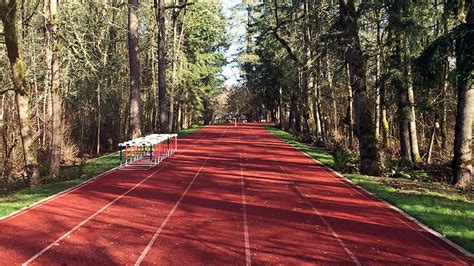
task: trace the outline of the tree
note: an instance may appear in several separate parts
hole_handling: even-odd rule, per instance
[[[59,19],[58,14],[58,0],[44,0],[45,26],[45,51],[47,59],[46,61],[49,75],[46,75],[46,78],[52,78],[44,84],[50,85],[52,113],[51,140],[51,160],[49,172],[51,177],[57,177],[59,174],[61,158],[61,147],[63,139],[62,112],[62,99],[60,87],[60,65],[58,41],[59,37],[58,30]]]
[[[443,77],[439,80],[439,75],[446,62],[453,53],[455,55],[456,65],[454,72],[456,79],[457,98],[455,124],[452,166],[453,176],[452,183],[464,190],[471,190],[473,181],[472,156],[472,134],[474,115],[474,91],[472,87],[472,81],[474,74],[474,57],[472,52],[474,48],[474,4],[466,4],[467,17],[461,17],[462,23],[451,30],[440,36],[424,49],[423,53],[419,56],[416,63],[418,72],[429,80],[438,80],[444,82]],[[445,13],[455,13],[450,10]],[[464,9],[458,12],[463,13]]]
[[[158,26],[158,46],[157,50],[158,60],[158,91],[159,113],[159,124],[160,132],[164,133],[168,132],[169,127],[168,110],[167,90],[166,81],[166,52],[165,48],[166,42],[166,30],[165,9],[165,5],[164,0],[155,0],[156,18],[156,22]]]
[[[459,26],[456,42],[456,67],[458,72],[457,81],[457,104],[454,149],[453,166],[454,182],[456,186],[464,190],[470,190],[474,181],[474,172],[472,166],[472,134],[474,118],[474,89],[472,85],[472,80],[474,76],[474,56],[472,51],[474,51],[474,4],[471,3],[468,7],[468,13],[466,22]]]
[[[140,61],[138,56],[139,48],[138,42],[139,36],[139,25],[138,14],[139,0],[129,0],[128,27],[128,45],[129,55],[130,77],[130,112],[129,135],[132,139],[141,136],[141,92]]]
[[[15,96],[15,102],[18,119],[18,125],[20,129],[21,143],[23,158],[24,168],[32,186],[35,186],[41,183],[36,155],[37,155],[36,145],[34,139],[34,135],[28,111],[29,107],[29,103],[27,83],[25,76],[25,67],[20,54],[21,48],[18,39],[17,12],[17,4],[16,0],[0,0],[0,14],[4,27],[5,42],[7,49],[7,56],[10,62],[11,74]]]
[[[339,19],[342,32],[342,41],[346,50],[345,56],[349,66],[350,79],[354,101],[355,121],[357,136],[359,140],[360,170],[361,174],[376,175],[380,173],[377,143],[375,136],[375,130],[372,112],[367,94],[366,77],[364,68],[365,64],[360,45],[357,21],[358,17],[357,13],[355,9],[354,1],[350,0],[339,0]]]

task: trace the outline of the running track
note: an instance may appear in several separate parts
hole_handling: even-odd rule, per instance
[[[473,265],[473,260],[383,203],[328,171],[299,151],[284,143],[256,124],[241,124],[237,126],[209,126],[180,141],[179,152],[154,168],[146,171],[115,170],[67,193],[6,218],[0,220],[0,265],[22,264],[40,265],[61,264],[128,264],[193,265],[308,264],[422,264]]]

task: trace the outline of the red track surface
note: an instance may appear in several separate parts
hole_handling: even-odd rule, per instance
[[[391,208],[347,182],[335,176],[297,150],[284,143],[256,124],[242,124],[238,126],[213,126],[205,128],[180,141],[178,153],[156,167],[146,171],[116,170],[70,192],[0,221],[0,264],[8,265],[26,263],[45,265],[66,263],[71,264],[196,264],[301,264],[305,263],[328,264],[450,264],[455,265],[474,264],[472,260]]]

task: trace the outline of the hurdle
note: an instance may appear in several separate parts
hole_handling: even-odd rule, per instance
[[[119,148],[120,168],[124,168],[128,166],[134,166],[128,168],[140,170],[146,170],[155,166],[173,154],[178,150],[177,134],[153,134],[119,143]]]

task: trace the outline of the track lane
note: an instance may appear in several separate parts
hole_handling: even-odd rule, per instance
[[[141,263],[147,265],[158,263],[169,265],[180,265],[184,264],[201,265],[238,265],[245,264],[245,251],[242,219],[242,211],[240,181],[240,172],[238,152],[238,135],[235,127],[230,127],[226,136],[215,148],[216,152],[211,154],[207,163],[173,215],[155,240]]]
[[[44,202],[31,208],[20,212],[12,216],[0,221],[0,261],[7,264],[20,263],[24,262],[42,250],[72,228],[89,217],[122,194],[134,186],[145,177],[154,171],[165,166],[164,164],[145,171],[123,171],[115,170],[78,188]],[[181,149],[191,148],[203,133],[203,137],[207,136],[208,129],[201,129],[199,134],[193,135],[181,140]]]
[[[473,261],[437,237],[392,209],[386,204],[372,197],[348,182],[332,174],[299,151],[279,139],[266,130],[262,129],[263,138],[268,141],[259,143],[272,148],[268,151],[274,153],[274,158],[295,183],[301,192],[322,214],[362,264],[375,263],[429,264],[461,265],[474,263]]]
[[[261,127],[247,126],[243,131],[243,136],[247,141],[243,146],[246,192],[248,203],[248,211],[249,233],[251,240],[251,248],[252,260],[257,264],[295,264],[318,263],[334,263],[357,264],[357,262],[338,240],[322,218],[301,198],[296,194],[293,185],[284,175],[275,163],[269,158],[273,155],[270,150],[264,143],[259,149],[255,149],[254,144],[263,141]]]
[[[166,161],[170,163],[159,175],[153,176],[106,208],[33,261],[33,264],[134,264],[140,254],[144,254],[142,264],[189,264],[198,265],[247,264],[413,264],[473,265],[474,261],[461,253],[421,227],[343,179],[336,176],[257,124],[242,124],[236,128],[232,127],[224,134],[224,127],[204,128],[185,145],[181,144],[182,157],[172,157]],[[148,172],[121,171],[122,175],[110,174],[60,198],[52,200],[1,223],[0,225],[0,263],[11,264],[19,262],[34,250],[39,251],[122,193],[135,186]],[[192,142],[203,144],[203,149],[191,147]],[[199,135],[211,140],[199,142]],[[218,136],[224,136],[221,143],[216,144]],[[150,242],[149,251],[142,252]]]
[[[168,213],[172,210],[173,206],[185,192],[187,184],[192,184],[192,180],[209,154],[214,142],[219,141],[226,133],[219,127],[212,127],[214,137],[208,135],[191,149],[185,150],[176,156],[171,157],[162,163],[169,164],[164,170],[152,176],[135,189],[89,221],[80,226],[80,230],[69,233],[68,238],[62,239],[43,254],[34,260],[33,264],[42,265],[48,265],[54,263],[65,263],[72,262],[84,265],[99,264],[132,264],[136,261],[144,247],[155,231],[158,223],[166,219]]]

